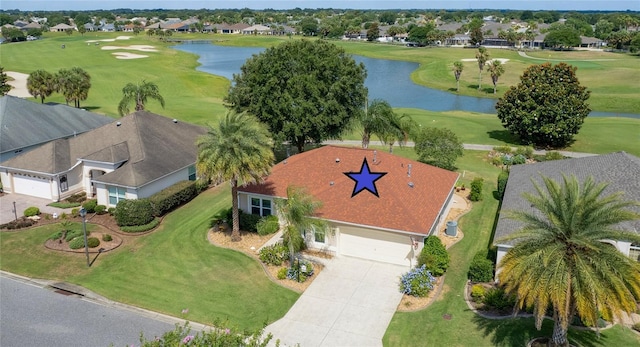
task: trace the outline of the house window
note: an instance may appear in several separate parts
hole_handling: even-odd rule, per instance
[[[188,168],[188,177],[189,181],[195,181],[196,179],[196,169],[194,165],[193,165]]]
[[[251,200],[251,213],[255,215],[266,216],[271,215],[272,213],[271,200],[252,197]]]
[[[60,188],[61,192],[66,192],[68,189],[68,183],[67,176],[65,175],[61,175],[59,179]]]
[[[114,206],[116,206],[118,202],[122,200],[126,200],[126,190],[125,188],[110,186],[108,187],[109,197],[109,205]]]
[[[311,230],[305,230],[305,239],[310,240],[312,239],[315,243],[325,243],[326,241],[326,233],[324,229],[318,228],[314,226],[311,226]]]
[[[640,262],[640,244],[632,244],[630,248],[629,256],[634,260]]]

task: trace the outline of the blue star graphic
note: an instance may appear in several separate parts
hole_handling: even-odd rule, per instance
[[[379,196],[375,183],[375,182],[382,177],[388,173],[384,172],[371,172],[366,158],[364,158],[363,163],[359,172],[345,172],[344,174],[356,182],[354,189],[351,196],[352,198],[364,190],[367,190],[378,198]]]

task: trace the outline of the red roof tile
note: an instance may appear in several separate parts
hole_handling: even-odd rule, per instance
[[[275,165],[264,183],[239,188],[240,191],[286,198],[286,190],[289,185],[302,186],[324,204],[316,216],[325,219],[413,233],[428,234],[453,188],[458,177],[457,173],[435,167],[384,152],[350,147],[325,146],[314,150],[295,155]],[[348,172],[359,172],[365,156],[368,162],[371,172],[388,172],[376,182],[379,198],[367,191],[363,191],[352,198],[355,182],[343,173]],[[408,175],[408,164],[411,164],[411,176]]]

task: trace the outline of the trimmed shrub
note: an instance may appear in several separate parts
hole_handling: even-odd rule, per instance
[[[487,308],[501,311],[505,311],[514,308],[516,301],[516,297],[512,296],[506,294],[503,288],[490,288],[485,294],[483,301]]]
[[[149,199],[153,208],[153,212],[156,217],[161,216],[178,207],[188,202],[197,196],[198,193],[195,181],[181,181],[152,195]]]
[[[259,252],[259,259],[264,263],[270,265],[280,266],[283,262],[289,258],[288,251],[287,247],[282,243],[278,242],[270,246],[263,247]]]
[[[524,155],[520,154],[516,155],[512,158],[512,165],[518,165],[525,164],[526,162],[526,158]]]
[[[503,165],[503,161],[502,156],[495,156],[491,158],[491,163],[496,166],[500,166]]]
[[[512,162],[513,156],[509,154],[506,154],[501,156],[502,165],[508,166],[512,165]]]
[[[111,216],[113,216],[115,212],[116,208],[114,207],[109,207],[107,211]]]
[[[73,208],[71,211],[71,215],[74,217],[79,216],[79,208]]]
[[[512,148],[509,146],[495,146],[497,147],[493,147],[493,150],[497,152],[507,154],[511,154],[512,152]]]
[[[89,237],[87,240],[88,247],[90,248],[94,248],[100,245],[100,241],[98,238],[94,237]]]
[[[83,231],[81,230],[72,230],[68,231],[65,237],[65,241],[69,242],[73,239],[80,236],[83,236]],[[89,235],[89,231],[87,229],[87,235]]]
[[[138,199],[136,200],[122,200],[118,202],[114,215],[117,223],[119,227],[136,226],[140,226],[148,224],[154,220],[154,215],[152,205],[148,199]]]
[[[475,177],[471,183],[471,189],[470,193],[469,198],[472,201],[478,201],[482,200],[483,179],[479,177]]]
[[[489,282],[493,280],[494,272],[494,266],[493,262],[486,257],[486,252],[478,252],[472,260],[468,273],[468,278],[473,282]]]
[[[95,210],[97,206],[97,200],[93,199],[95,200],[89,200],[83,203],[82,206],[86,211],[86,213],[93,213],[97,212]]]
[[[425,265],[430,274],[437,277],[443,275],[448,267],[450,260],[449,255],[441,241],[437,236],[430,236],[426,238],[423,249],[418,257],[418,266]]]
[[[288,268],[286,267],[282,267],[284,268],[280,268],[277,273],[277,277],[279,280],[283,280],[287,278]]]
[[[425,265],[417,267],[402,275],[401,277],[399,286],[401,293],[418,297],[424,297],[433,289],[436,280],[428,270]]]
[[[156,218],[152,219],[152,221],[144,225],[130,226],[121,226],[120,229],[124,232],[132,233],[136,233],[148,231],[153,229],[158,226],[160,222],[160,218]]]
[[[61,238],[63,233],[62,231],[58,231],[53,233],[48,237],[48,240],[56,240]]]
[[[95,208],[95,213],[99,215],[105,214],[106,212],[107,207],[104,205],[97,205]]]
[[[80,206],[80,203],[62,202],[53,202],[47,205],[48,206],[64,209],[76,207]]]
[[[503,171],[498,175],[497,184],[497,190],[499,199],[502,199],[505,191],[509,176],[509,172]]]
[[[554,160],[558,160],[566,158],[559,152],[555,151],[549,151],[551,152],[546,152],[544,159],[547,161]]]
[[[84,247],[84,238],[82,237],[76,237],[69,242],[69,247],[72,249],[79,249],[83,247]]]
[[[207,179],[203,179],[201,178],[197,180],[196,181],[196,190],[198,194],[207,189],[208,189],[209,185],[210,185],[211,181]]]
[[[249,214],[245,213],[241,210],[239,210],[239,228],[244,231],[257,233],[257,225],[262,217],[259,215]],[[227,209],[229,210],[223,211],[227,214],[224,217],[227,222],[231,227],[232,223],[232,208]]]
[[[534,151],[533,147],[529,146],[526,146],[522,147],[518,147],[515,152],[516,155],[521,155],[525,157],[527,159],[531,159],[533,156]]]
[[[472,286],[471,290],[471,294],[470,294],[474,302],[482,302],[485,295],[486,294],[486,290],[483,286],[479,284],[476,284]]]
[[[256,226],[257,232],[260,235],[267,235],[272,234],[279,230],[280,226],[278,217],[273,215],[268,215],[270,216],[263,217],[259,220]]]
[[[102,240],[106,242],[112,241],[113,240],[111,235],[109,234],[103,234],[102,236]]]
[[[32,207],[34,206],[26,208],[23,213],[25,217],[29,217],[39,215],[40,213],[40,211],[38,207]]]

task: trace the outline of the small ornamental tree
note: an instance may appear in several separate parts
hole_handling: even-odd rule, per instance
[[[471,191],[469,197],[470,201],[478,201],[482,200],[483,179],[479,177],[476,177],[471,183]]]
[[[4,69],[1,65],[0,68],[0,96],[5,95],[12,89],[12,87],[8,82],[8,77],[6,73],[4,73]]]
[[[541,65],[534,65],[525,70],[517,86],[512,86],[496,104],[497,115],[506,129],[511,133],[519,137],[523,142],[546,148],[564,147],[570,144],[591,110],[586,102],[590,95],[585,86],[581,86],[576,76],[576,67],[562,63],[555,65],[546,63]]]
[[[463,155],[463,145],[456,135],[450,130],[445,128],[425,127],[417,135],[415,139],[415,150],[419,157],[418,160],[421,162],[449,170],[455,170],[455,162],[457,158]]]

